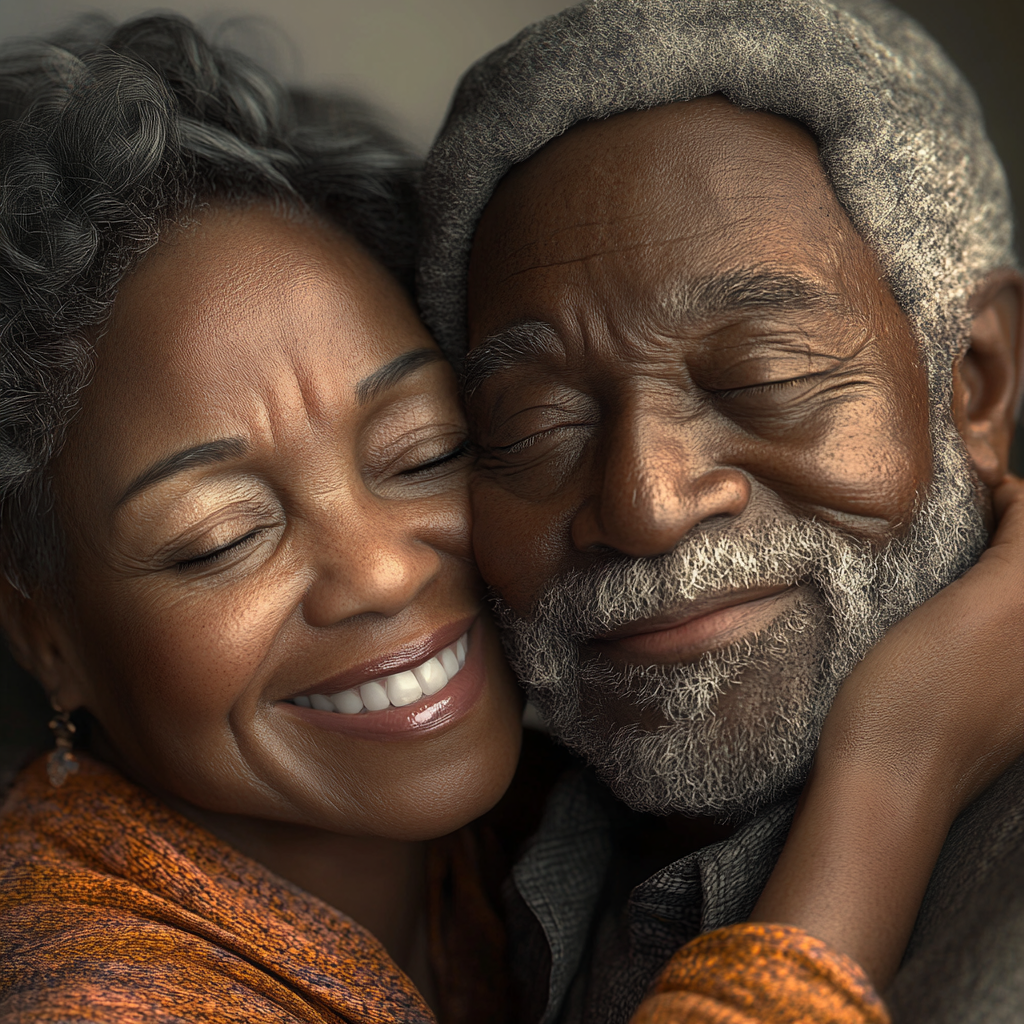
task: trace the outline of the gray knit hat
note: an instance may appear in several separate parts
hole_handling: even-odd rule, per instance
[[[458,363],[465,350],[466,275],[472,238],[482,211],[505,173],[577,122],[719,93],[741,106],[777,113],[801,122],[817,139],[823,163],[840,202],[879,258],[895,296],[917,332],[929,360],[933,401],[947,402],[951,361],[965,344],[968,324],[967,301],[975,285],[991,270],[1015,265],[1009,190],[972,90],[936,44],[906,15],[877,0],[590,0],[531,26],[472,67],[459,85],[447,120],[429,156],[424,180],[426,217],[419,272],[421,311],[445,352]]]

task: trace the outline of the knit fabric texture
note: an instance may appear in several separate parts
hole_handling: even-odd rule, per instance
[[[691,941],[675,954],[629,1024],[799,1024],[891,1024],[887,1010],[859,965],[801,929],[791,926],[749,922],[712,931]]]
[[[80,769],[58,790],[49,785],[44,758],[24,769],[0,811],[0,1023],[125,1024],[436,1024],[436,1019],[409,978],[395,964],[381,943],[358,923],[207,832],[106,765],[76,751]],[[430,954],[441,1017],[447,1024],[503,1023],[508,1020],[501,926],[481,891],[482,859],[476,833],[468,827],[427,845]]]
[[[449,115],[429,155],[424,180],[425,230],[418,273],[422,314],[448,356],[458,364],[465,351],[466,278],[472,238],[482,212],[504,174],[576,123],[720,93],[737,105],[787,116],[803,124],[818,141],[821,159],[837,196],[860,233],[877,254],[895,296],[911,322],[928,361],[932,401],[948,408],[951,362],[966,347],[970,294],[987,272],[1015,264],[1009,191],[1001,165],[985,134],[982,113],[970,87],[934,41],[911,18],[877,0],[590,0],[531,26],[470,68],[457,89]]]
[[[379,941],[357,923],[223,843],[105,765],[77,753],[82,768],[59,789],[51,788],[41,759],[21,773],[0,814],[0,1020],[3,1024],[104,1022],[166,1024],[433,1024],[436,1020],[409,979],[397,967]]]

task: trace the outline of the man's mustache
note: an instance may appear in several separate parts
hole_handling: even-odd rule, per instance
[[[672,552],[652,557],[612,556],[583,570],[572,570],[553,579],[527,616],[529,622],[540,623],[579,644],[602,637],[636,621],[699,613],[701,608],[746,593],[802,584],[827,573],[844,572],[847,582],[869,587],[872,575],[868,544],[840,529],[815,520],[758,515],[737,520],[733,525],[688,536]],[[503,624],[516,617],[507,606],[497,602]],[[849,578],[854,565],[862,570]]]

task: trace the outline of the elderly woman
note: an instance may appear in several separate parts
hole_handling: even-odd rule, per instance
[[[484,833],[465,826],[495,804],[511,780],[519,748],[520,701],[485,615],[468,544],[466,436],[451,371],[418,321],[406,292],[415,218],[412,165],[381,131],[312,100],[286,96],[270,78],[177,19],[149,18],[7,53],[0,78],[2,354],[3,625],[19,658],[39,679],[55,708],[56,751],[22,772],[0,818],[0,1021],[432,1021],[431,1004],[448,1024],[506,1018],[502,936]],[[935,642],[950,614],[1017,580],[1018,557],[989,559],[963,591],[909,619],[847,687],[785,856],[760,905],[762,920],[816,925],[839,945],[875,911],[889,874],[850,906],[821,906],[822,847],[885,861],[906,837],[854,835],[836,816],[837,774],[859,786],[890,737],[869,737],[851,754],[846,727],[893,670],[908,674],[907,636]],[[817,1005],[813,1019],[879,1020],[884,1011],[858,965],[814,941],[789,1009]],[[687,970],[711,971],[719,946],[681,951],[662,993],[641,1007],[639,1020],[677,1019]],[[930,870],[930,839],[896,871],[912,887],[892,915],[912,914]],[[880,973],[893,967],[901,945],[887,931],[872,948]],[[1012,754],[1006,743],[965,785],[964,800]],[[1002,549],[1016,552],[1023,532],[1018,506],[1006,515]],[[945,680],[927,679],[929,694],[961,687],[955,658]],[[702,1020],[717,1012],[704,995],[684,1010]],[[1001,630],[1017,611],[1012,603],[1002,617],[989,614],[984,628]],[[86,754],[69,715],[90,724]]]
[[[245,1019],[429,1019],[417,989],[434,998],[426,919],[428,838],[452,833],[490,807],[506,788],[518,757],[520,702],[481,606],[465,518],[466,439],[452,372],[418,321],[407,293],[415,211],[412,163],[381,131],[288,97],[269,77],[176,19],[152,18],[6,54],[0,86],[4,329],[2,479],[7,634],[52,701],[64,749],[20,779],[5,820],[6,892],[21,901],[3,917],[5,1019],[126,1019],[160,1013]],[[68,712],[88,709],[93,757],[67,752]],[[498,955],[486,915],[477,925],[480,964]]]

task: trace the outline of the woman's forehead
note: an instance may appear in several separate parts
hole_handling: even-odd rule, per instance
[[[134,467],[171,450],[217,438],[270,434],[290,420],[316,419],[329,426],[359,412],[357,383],[405,352],[431,344],[404,294],[387,272],[342,232],[316,222],[285,217],[266,205],[241,210],[213,208],[186,229],[178,229],[148,255],[120,289],[108,328],[98,341],[96,374],[82,397],[82,410],[69,438],[68,460],[100,476],[130,476]]]
[[[230,373],[233,378],[267,370],[267,360],[330,361],[333,374],[359,378],[402,349],[402,333],[395,328],[419,325],[390,275],[344,233],[311,220],[295,221],[264,205],[241,210],[213,208],[186,229],[179,229],[158,245],[121,285],[107,330],[98,344],[96,389],[103,390],[104,377],[129,377],[155,391],[165,385],[206,387]]]

